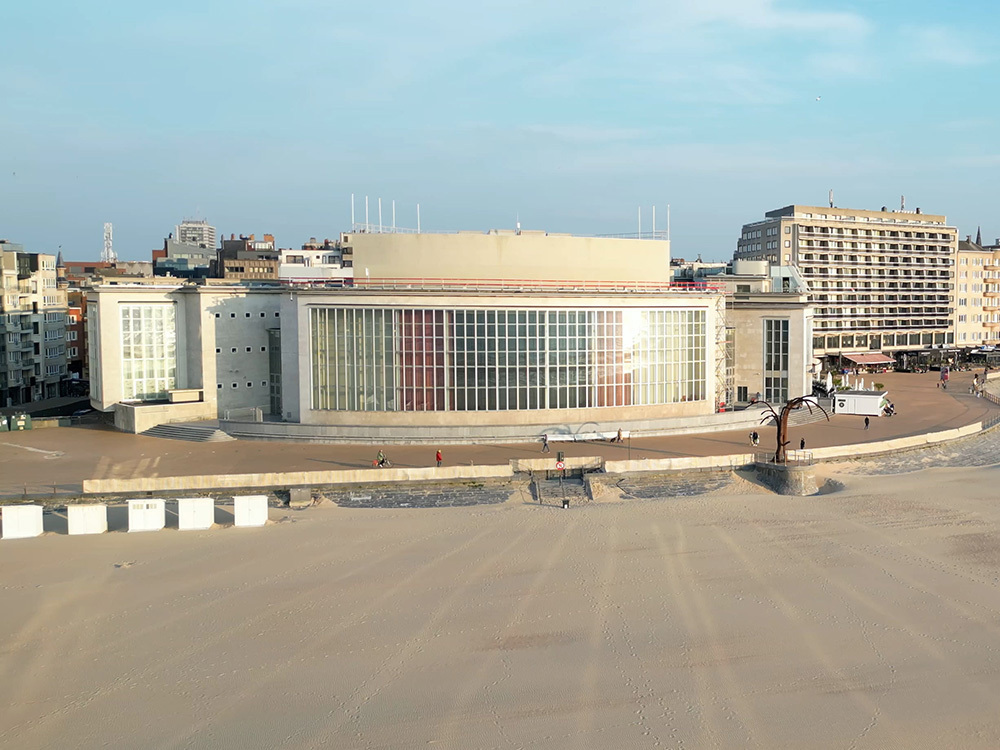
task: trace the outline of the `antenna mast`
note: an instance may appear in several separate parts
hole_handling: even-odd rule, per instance
[[[114,263],[117,262],[117,256],[113,248],[113,224],[107,221],[104,225],[104,247],[101,258],[102,262]]]

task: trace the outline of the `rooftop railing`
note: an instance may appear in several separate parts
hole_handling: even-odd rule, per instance
[[[284,285],[297,287],[353,289],[359,291],[378,291],[383,290],[437,292],[513,292],[608,293],[644,293],[648,294],[667,293],[722,294],[726,291],[724,285],[698,281],[613,281],[565,280],[487,279],[436,278],[356,278],[350,279],[334,279],[298,280]]]

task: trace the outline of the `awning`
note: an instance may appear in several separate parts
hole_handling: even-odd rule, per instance
[[[895,363],[894,359],[882,353],[859,353],[857,354],[844,354],[843,357],[857,364],[864,365],[891,364]]]

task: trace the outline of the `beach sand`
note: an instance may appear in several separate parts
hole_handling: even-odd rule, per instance
[[[835,476],[845,491],[808,498],[778,497],[742,481],[714,496],[600,503],[566,509],[521,504],[448,509],[350,510],[327,505],[300,512],[274,510],[267,528],[40,538],[0,543],[0,748],[647,748],[995,748],[1000,746],[1000,507],[995,500],[998,468],[932,470],[896,477]]]

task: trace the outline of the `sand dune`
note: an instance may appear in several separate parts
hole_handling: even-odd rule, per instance
[[[998,469],[924,471],[902,477],[838,476],[846,491],[804,499],[761,494],[741,482],[714,496],[592,504],[568,510],[511,503],[502,506],[435,510],[352,510],[327,507],[274,515],[289,521],[262,528],[87,537],[54,536],[0,543],[0,747],[289,748],[667,747],[996,748],[1000,741],[1000,511],[994,500]]]

